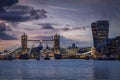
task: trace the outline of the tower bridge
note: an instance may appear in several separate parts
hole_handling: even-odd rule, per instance
[[[49,40],[32,40],[28,39],[28,36],[24,33],[21,37],[21,41],[22,53],[28,53],[28,42],[47,42],[51,41],[54,42],[53,45],[54,52],[57,54],[58,50],[59,52],[60,46],[60,35],[56,33],[53,37],[53,39]]]

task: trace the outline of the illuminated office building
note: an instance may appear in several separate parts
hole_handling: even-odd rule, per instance
[[[97,21],[91,24],[92,31],[93,37],[94,46],[96,49],[98,53],[103,53],[104,50],[102,49],[104,49],[103,46],[106,42],[107,43],[108,36],[109,32],[109,21],[105,20],[100,20],[102,21]]]

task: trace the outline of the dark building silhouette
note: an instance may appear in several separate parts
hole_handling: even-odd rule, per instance
[[[94,46],[96,49],[98,53],[103,53],[104,50],[102,49],[104,49],[103,46],[106,42],[107,43],[108,36],[109,32],[109,21],[105,20],[99,20],[101,21],[97,21],[91,24],[92,32],[93,36]]]
[[[76,48],[76,47],[75,43],[72,43],[72,48]]]
[[[120,56],[120,36],[117,37],[108,39],[108,41],[105,45],[104,43],[104,50],[106,51],[104,51],[107,56]]]

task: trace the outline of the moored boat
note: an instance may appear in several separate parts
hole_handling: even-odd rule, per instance
[[[46,60],[50,60],[50,58],[51,57],[47,56],[43,59]]]

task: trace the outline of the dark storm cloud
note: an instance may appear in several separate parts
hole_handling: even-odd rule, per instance
[[[12,30],[11,26],[6,25],[5,22],[1,22],[0,25],[0,40],[16,40],[17,39],[15,35],[11,35],[10,33],[7,32],[12,32]]]
[[[7,31],[12,31],[12,29],[8,26],[6,26],[3,22],[2,26],[0,23],[0,32]]]
[[[18,3],[19,0],[0,0],[0,7],[10,6],[16,3]]]
[[[4,22],[5,23],[0,23],[0,39],[3,40],[16,40],[17,38],[17,36],[13,34],[15,34],[12,30],[12,27],[16,27],[18,23],[19,22],[23,22],[33,20],[42,19],[47,18],[47,14],[46,16],[47,11],[43,9],[36,9],[32,7],[23,5],[14,5],[13,6],[14,2],[12,4],[12,1],[17,1],[15,0],[0,0],[0,7],[1,5],[0,10],[0,20],[3,20]],[[5,22],[6,23],[7,22],[11,23],[12,26],[10,27],[11,26],[6,26]],[[10,7],[6,7],[3,9],[4,6],[8,6]]]
[[[79,26],[81,25],[76,26],[72,26],[68,24],[67,25],[66,24],[64,28],[60,28],[59,30],[66,31],[75,30],[79,30],[79,31],[83,30],[87,30],[86,29],[91,27],[89,26]]]
[[[3,40],[16,40],[18,39],[14,36],[7,34],[9,33],[4,32],[0,32],[0,39]]]
[[[6,8],[6,11],[0,12],[0,19],[13,22],[20,22],[32,20],[41,19],[47,18],[46,12],[47,13],[44,9],[35,9],[32,7],[20,5],[14,5],[8,8]]]
[[[91,27],[89,26],[84,26],[80,27],[82,26],[74,27],[68,24],[64,25],[64,28],[59,28],[61,27],[57,28],[57,26],[62,26],[60,24],[48,23],[38,23],[40,24],[36,24],[41,26],[43,27],[38,29],[48,29],[53,30],[64,31],[77,30],[81,31],[82,30],[86,30],[86,29]],[[39,30],[37,29],[32,29],[26,28],[26,30]],[[54,26],[56,27],[53,27]]]
[[[42,26],[42,29],[54,29],[53,25],[57,25],[56,24],[48,23],[39,23],[38,25]]]
[[[23,28],[26,30],[30,31],[39,30],[46,29],[49,30],[47,29],[52,30],[58,30],[54,27],[52,26],[57,26],[59,24],[49,23],[35,23],[33,24],[41,27],[37,28]]]

